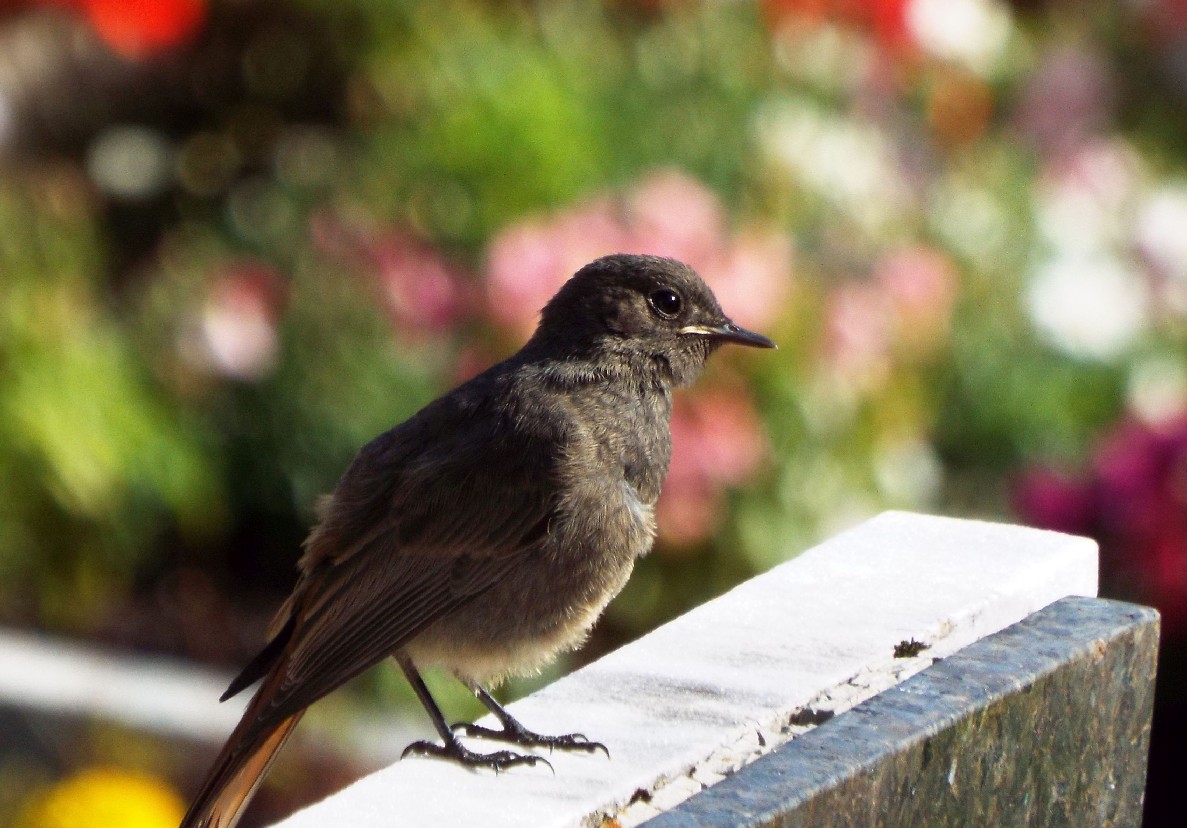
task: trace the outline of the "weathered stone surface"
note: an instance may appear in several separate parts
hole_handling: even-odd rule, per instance
[[[647,828],[853,826],[1138,826],[1141,822],[1158,634],[1157,612],[1133,605],[1091,598],[1066,598],[1000,632],[978,642],[802,736],[672,810],[647,822]]]

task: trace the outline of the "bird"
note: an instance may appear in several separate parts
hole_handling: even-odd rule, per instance
[[[547,761],[533,753],[505,750],[483,753],[466,748],[457,732],[529,748],[610,752],[579,733],[548,737],[529,730],[500,705],[489,689],[507,677],[534,673],[557,656],[580,646],[608,602],[623,588],[637,559],[651,550],[656,533],[655,510],[671,455],[670,421],[674,389],[693,383],[714,351],[726,343],[774,349],[771,339],[732,323],[701,276],[678,260],[647,255],[613,253],[580,268],[543,307],[536,330],[517,353],[458,386],[361,448],[319,509],[319,518],[302,546],[298,580],[270,626],[266,644],[230,684],[221,701],[260,683],[181,821],[181,828],[232,828],[308,706],[390,655],[400,665],[441,740],[414,742],[404,751],[495,771]],[[446,670],[465,684],[498,721],[500,728],[449,724],[422,679],[422,669]]]

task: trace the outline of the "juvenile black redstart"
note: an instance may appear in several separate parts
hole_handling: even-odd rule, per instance
[[[578,733],[552,737],[532,733],[507,713],[487,691],[490,682],[531,671],[582,642],[605,606],[623,587],[637,558],[650,551],[655,533],[654,510],[669,463],[672,389],[693,382],[714,350],[726,342],[771,349],[774,342],[731,323],[700,276],[679,261],[643,255],[613,255],[596,260],[576,273],[544,307],[537,330],[519,352],[443,396],[362,448],[322,506],[320,521],[305,542],[298,583],[273,622],[267,645],[230,685],[223,700],[263,679],[182,822],[182,828],[233,826],[307,706],[390,655],[400,664],[443,742],[417,742],[405,750],[495,769],[545,760],[527,752],[476,753],[464,747],[432,698],[418,671],[424,667],[443,667],[465,683],[501,723],[501,730],[465,726],[466,735],[552,749],[606,750]]]

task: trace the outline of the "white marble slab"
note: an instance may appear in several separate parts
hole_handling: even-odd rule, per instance
[[[213,742],[223,740],[239,719],[247,698],[231,700],[221,706],[217,701],[230,679],[230,674],[182,664],[174,660],[121,655],[54,637],[0,630],[0,702],[51,712],[104,719],[163,734]]]
[[[557,754],[549,757],[556,769],[518,767],[502,774],[469,771],[441,761],[417,757],[395,763],[279,823],[282,828],[478,825],[489,826],[595,826],[611,815],[623,825],[638,824],[804,729],[792,715],[806,707],[840,712],[974,640],[1001,629],[1064,596],[1097,594],[1097,553],[1093,541],[1020,527],[888,512],[842,534],[511,706],[511,711],[529,727],[543,733],[583,732],[607,745],[612,755]],[[930,647],[915,658],[894,658],[895,645],[914,639]]]

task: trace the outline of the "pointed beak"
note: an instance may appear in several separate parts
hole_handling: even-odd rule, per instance
[[[767,337],[741,327],[728,320],[720,326],[708,326],[694,325],[685,327],[680,330],[681,334],[705,336],[718,340],[751,347],[774,349],[778,346]]]

